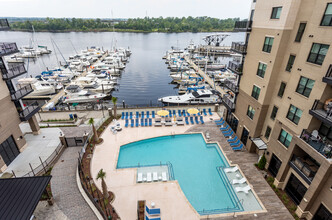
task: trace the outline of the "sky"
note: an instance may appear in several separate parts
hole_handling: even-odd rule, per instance
[[[248,17],[252,0],[0,0],[1,12],[0,17],[54,17],[61,18],[66,17],[70,18],[74,17],[79,18],[133,18],[149,16],[150,17],[160,17],[158,16],[168,17],[207,16],[221,19],[239,17],[243,19]]]

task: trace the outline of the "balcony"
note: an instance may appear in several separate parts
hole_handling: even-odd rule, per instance
[[[31,93],[33,90],[31,85],[27,85],[23,87],[16,91],[14,92],[16,93],[11,94],[11,99],[14,101],[22,99],[23,97]]]
[[[2,76],[3,80],[9,80],[21,75],[27,72],[25,68],[24,64],[17,64],[15,65],[14,65],[8,68],[7,73],[4,71],[2,72]]]
[[[236,62],[232,61],[229,61],[228,69],[239,75],[241,75],[243,71],[243,64],[241,63]]]
[[[237,21],[235,22],[234,31],[241,32],[250,32],[252,27],[252,21]]]
[[[326,158],[328,159],[332,158],[332,142],[325,138],[321,138],[318,134],[315,134],[315,132],[310,132],[304,129],[303,130],[300,137],[300,138],[322,155]]]
[[[227,109],[232,112],[236,111],[235,110],[235,104],[230,98],[228,95],[223,95],[222,100],[222,102]]]
[[[0,45],[0,57],[10,55],[14,53],[20,52],[19,51],[17,47],[16,43],[9,43],[1,42]]]
[[[237,94],[239,93],[239,86],[235,84],[237,83],[226,79],[224,83],[225,86],[233,92]]]
[[[0,19],[0,31],[5,30],[9,30],[10,28],[9,24],[7,19]]]
[[[240,54],[244,54],[244,56],[247,52],[247,44],[243,42],[232,42],[231,50],[235,52]]]
[[[21,120],[22,121],[26,121],[28,120],[39,111],[41,107],[40,108],[37,102],[35,102],[25,108],[23,111],[19,112],[19,116]]]
[[[317,172],[319,168],[312,160],[308,159],[301,158],[294,155],[291,161],[289,161],[289,165],[297,172],[306,183],[310,185]]]
[[[332,65],[331,63],[325,76],[326,77],[323,77],[322,81],[330,85],[332,85]]]
[[[309,114],[310,114],[319,120],[331,126],[332,126],[332,114],[331,112],[329,116],[327,110],[327,103],[323,103],[316,99],[311,110],[309,110]]]

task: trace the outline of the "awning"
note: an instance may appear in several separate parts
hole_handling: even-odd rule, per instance
[[[250,140],[252,140],[259,150],[263,150],[267,149],[267,144],[260,138],[253,138]]]
[[[38,176],[36,177],[26,177],[18,178],[0,179],[0,219],[12,220],[17,219],[23,220],[31,218],[38,203],[52,176]]]

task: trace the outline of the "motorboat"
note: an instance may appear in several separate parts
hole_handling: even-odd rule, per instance
[[[55,86],[54,86],[49,83],[45,81],[39,81],[35,78],[22,78],[18,80],[17,86],[20,88],[21,88],[27,85],[31,85],[33,92],[30,93],[30,96],[41,96],[53,94],[57,91],[56,90]]]
[[[71,82],[74,84],[79,85],[82,89],[86,89],[95,92],[109,93],[110,91],[114,89],[114,83],[111,81],[102,80],[96,79],[89,77],[80,77]]]
[[[108,95],[101,93],[96,93],[88,90],[84,90],[79,87],[81,86],[75,85],[70,85],[65,88],[66,97],[65,95],[64,98],[63,102],[66,103],[82,103],[93,102],[97,102],[102,99],[106,97]]]
[[[172,105],[193,104],[212,104],[219,103],[220,99],[219,92],[218,92],[214,90],[210,90],[202,89],[203,90],[199,90],[191,92],[187,92],[186,94],[178,96],[169,96],[158,99],[158,101],[159,101],[166,105]]]
[[[5,60],[9,63],[24,63],[24,59],[20,57],[12,56],[9,58]]]

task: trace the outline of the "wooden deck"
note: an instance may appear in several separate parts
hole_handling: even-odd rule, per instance
[[[254,190],[265,207],[267,211],[266,213],[258,213],[256,217],[252,214],[244,215],[237,215],[236,219],[243,219],[280,220],[293,219],[292,215],[291,215],[287,209],[283,204],[275,193],[268,184],[259,170],[257,170],[254,164],[257,163],[258,155],[245,151],[233,151],[219,129],[214,122],[207,122],[203,125],[198,125],[188,130],[187,132],[203,132],[204,134],[208,131],[210,134],[210,142],[219,142],[219,144],[229,160],[233,164],[237,164],[240,168],[251,185],[253,186]],[[234,217],[213,218],[206,218],[208,219],[234,219]]]

